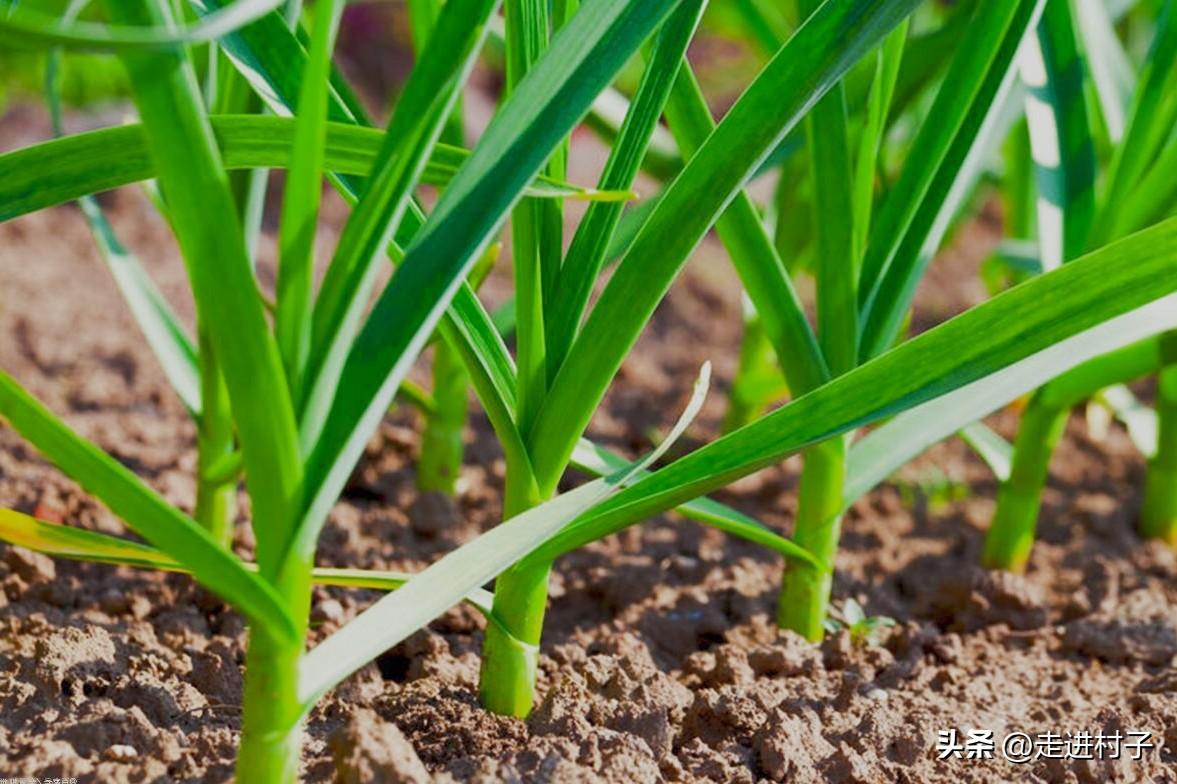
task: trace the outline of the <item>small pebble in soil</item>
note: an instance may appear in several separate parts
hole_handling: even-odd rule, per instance
[[[338,625],[342,623],[345,617],[345,612],[341,603],[335,599],[326,599],[316,604],[312,610],[310,618],[313,623],[330,623]]]
[[[116,762],[128,762],[132,761],[138,756],[138,752],[134,747],[124,744],[114,744],[106,749],[102,755],[105,760]]]

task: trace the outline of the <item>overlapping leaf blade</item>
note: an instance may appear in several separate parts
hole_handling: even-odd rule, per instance
[[[442,558],[408,583],[399,593],[384,598],[308,654],[299,694],[308,709],[325,692],[382,651],[400,641],[461,599],[468,591],[486,583],[521,560],[531,549],[616,492],[656,461],[681,437],[703,404],[710,382],[710,364],[703,367],[687,406],[663,442],[647,456],[606,477],[595,480],[523,512]]]
[[[187,26],[157,20],[148,24],[109,24],[63,19],[23,7],[14,0],[5,0],[0,6],[0,41],[19,47],[63,47],[106,50],[163,49],[181,44],[215,40],[269,14],[282,5],[282,0],[237,0],[198,22]]]
[[[1025,283],[921,335],[748,426],[698,450],[633,485],[603,505],[594,515],[569,529],[530,556],[538,561],[593,540],[650,515],[715,489],[776,462],[805,447],[919,405],[984,378],[1075,335],[1169,295],[1177,289],[1177,222],[1176,218],[1117,242],[1055,271]],[[1031,387],[1050,377],[1049,373],[1031,378]]]
[[[126,53],[124,59],[147,132],[147,144],[189,274],[200,323],[210,337],[216,361],[223,370],[246,467],[258,545],[258,559],[265,569],[274,568],[283,534],[294,523],[302,496],[302,467],[297,442],[295,418],[277,347],[267,322],[229,184],[186,50]],[[175,23],[166,4],[152,5],[130,0],[110,0],[110,9],[120,21],[162,25]]]
[[[268,629],[279,638],[294,637],[294,624],[283,602],[267,583],[243,569],[239,560],[213,540],[204,529],[159,496],[127,469],[96,446],[80,437],[25,391],[8,375],[0,372],[0,414],[44,456],[99,499],[134,531],[188,567],[204,585],[236,606],[254,622]]]
[[[60,558],[184,573],[192,573],[190,568],[159,550],[127,539],[55,523],[48,523],[12,510],[0,508],[0,541]],[[318,585],[392,591],[407,583],[414,575],[401,572],[321,567],[312,571],[312,581]],[[475,588],[466,595],[465,600],[485,614],[491,611],[492,595],[482,588]],[[250,573],[256,572],[256,564],[243,563],[243,568]]]
[[[865,360],[884,352],[894,341],[929,256],[924,251],[938,224],[943,226],[945,206],[967,160],[998,98],[1010,84],[1014,60],[1026,33],[1037,21],[1046,0],[997,0],[991,3],[979,4],[929,114],[934,120],[923,125],[913,145],[921,154],[910,158],[877,218],[863,262],[861,282],[859,288],[862,337],[860,356]]]
[[[0,165],[8,175],[0,181],[0,221],[154,177],[156,169],[149,155],[142,126],[135,124],[80,133],[0,154]],[[209,120],[227,170],[289,167],[293,150],[294,120],[280,117],[241,115],[211,116]],[[372,169],[383,135],[379,130],[347,124],[328,123],[324,169],[343,175],[365,175]],[[631,199],[634,195],[625,191],[599,191],[540,176],[528,184],[524,194],[532,197],[619,201]],[[424,183],[445,187],[470,154],[465,150],[442,144],[436,146],[421,179]]]
[[[489,16],[498,8],[499,0],[455,0],[445,6],[426,49],[411,74],[391,120],[371,176],[344,229],[316,300],[307,379],[299,399],[305,400],[300,421],[302,442],[308,453],[324,426],[356,330],[370,298],[381,260],[397,226],[408,209],[416,185],[480,49]]]
[[[551,47],[517,88],[444,193],[359,334],[344,369],[335,402],[309,463],[308,472],[313,493],[296,546],[301,551],[313,546],[328,508],[342,489],[371,432],[375,429],[405,374],[472,265],[490,243],[495,229],[520,197],[525,186],[587,110],[592,101],[644,39],[673,10],[676,4],[644,0],[612,0],[584,7],[555,38]]]
[[[903,413],[870,434],[851,448],[844,500],[846,508],[907,462],[974,419],[984,417],[1039,385],[1057,377],[1086,360],[1098,361],[1103,352],[1113,352],[1110,357],[1123,358],[1124,351],[1116,351],[1140,338],[1177,325],[1177,298],[1170,296],[1080,333],[985,378]],[[1002,442],[988,445],[998,450],[997,465],[1005,464],[1004,472],[995,469],[998,478],[1004,480],[1009,472],[1009,443]],[[1078,393],[1062,398],[1070,405],[1093,392],[1089,385]],[[1139,373],[1157,365],[1156,342],[1153,338],[1151,364],[1146,360]],[[1068,394],[1060,389],[1057,394],[1061,397]],[[1147,344],[1140,353],[1149,353]]]
[[[907,16],[916,4],[913,0],[829,0],[807,21],[746,91],[664,194],[616,271],[557,376],[528,442],[534,444],[536,465],[563,465],[625,356],[691,252],[768,155],[813,105],[855,62]]]

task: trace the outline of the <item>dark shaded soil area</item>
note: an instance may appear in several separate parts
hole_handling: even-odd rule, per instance
[[[1096,439],[1076,415],[1055,462],[1037,546],[1025,577],[984,573],[975,567],[995,484],[984,465],[956,440],[937,447],[856,505],[846,519],[834,596],[898,620],[876,645],[856,645],[844,632],[815,647],[771,625],[782,563],[758,548],[673,517],[650,521],[562,560],[556,567],[542,663],[542,702],[528,722],[492,717],[478,707],[475,687],[483,621],[473,610],[457,608],[376,661],[330,696],[310,717],[304,762],[307,781],[580,781],[1089,782],[1177,782],[1177,555],[1132,533],[1143,463],[1120,428]],[[0,544],[0,776],[76,777],[83,782],[224,781],[230,779],[237,737],[245,630],[240,618],[184,577],[59,561]],[[193,496],[194,431],[140,338],[75,209],[63,206],[0,226],[0,365],[78,430],[118,457],[170,500],[188,508]],[[495,524],[504,467],[485,420],[474,417],[455,525],[438,527],[413,487],[418,424],[411,411],[398,410],[387,420],[326,529],[319,554],[321,564],[415,570]],[[670,295],[625,367],[591,431],[630,455],[644,449],[684,402],[700,363],[711,358],[721,380],[731,379],[739,337],[739,290],[719,248],[708,244]],[[1147,731],[1158,746],[1139,762],[937,760],[937,733],[949,729],[1039,733]],[[0,505],[108,533],[123,533],[121,524],[4,427],[0,427]],[[135,191],[110,198],[117,226],[182,312],[189,313],[182,266],[164,228]],[[920,324],[935,323],[980,296],[973,273],[993,232],[981,224],[969,228],[938,264],[921,295]],[[796,460],[737,483],[722,499],[787,532],[795,506]],[[377,597],[374,592],[316,590],[313,615],[316,640],[338,628]],[[16,116],[2,125],[4,148],[26,143],[44,129],[39,118]],[[723,380],[691,435],[700,441],[714,437],[724,412]],[[992,423],[1009,436],[1017,417],[1003,412]],[[958,489],[947,502],[931,489],[946,482]],[[238,545],[248,555],[252,545],[242,524]],[[328,223],[343,214],[330,202]]]

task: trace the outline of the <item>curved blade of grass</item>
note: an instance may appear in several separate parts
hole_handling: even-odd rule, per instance
[[[1177,291],[1177,222],[1176,218],[1107,247],[1052,272],[1030,280],[922,334],[753,423],[694,452],[634,484],[527,558],[529,562],[541,563],[558,553],[596,540],[648,516],[718,488],[776,462],[804,448],[953,392],[1096,326]],[[1050,374],[1029,379],[1029,388],[1039,384]]]
[[[439,329],[442,335],[462,351],[468,367],[477,365],[482,371],[473,375],[476,384],[487,384],[494,388],[476,390],[503,448],[520,465],[528,466],[530,459],[511,418],[514,409],[513,364],[499,333],[472,313],[461,313],[468,306],[456,297],[453,308],[461,317],[441,322]],[[753,519],[710,498],[701,498],[675,508],[679,514],[735,536],[752,541],[789,558],[804,560],[810,556],[792,542],[772,532]],[[572,466],[593,476],[605,476],[620,470],[629,464],[625,459],[586,439],[580,439],[572,457]],[[467,332],[461,337],[451,334],[451,330]],[[470,330],[476,323],[481,326]]]
[[[709,386],[710,366],[704,364],[687,407],[663,443],[648,456],[607,477],[597,479],[521,513],[442,558],[413,579],[399,591],[384,598],[310,652],[306,659],[298,697],[309,708],[326,692],[383,651],[407,637],[460,600],[469,590],[481,586],[512,566],[536,546],[593,507],[614,494],[664,454],[686,430],[701,407]]]
[[[668,98],[682,59],[697,27],[706,4],[703,0],[690,0],[682,5],[658,33],[639,87],[630,105],[599,182],[601,190],[627,190],[632,186]],[[561,269],[557,290],[547,314],[547,367],[550,381],[563,362],[579,328],[594,285],[599,275],[622,215],[623,205],[618,203],[600,203],[591,205],[577,228]]]
[[[0,541],[59,558],[190,574],[191,569],[158,549],[118,537],[40,520],[13,510],[0,508]],[[312,581],[317,585],[336,587],[361,588],[386,591],[396,590],[413,578],[412,574],[399,572],[321,567],[316,567],[312,573]],[[465,600],[485,615],[490,613],[493,600],[492,594],[484,589],[476,588],[466,594]],[[245,562],[240,565],[249,573],[256,573],[257,565]]]
[[[852,447],[844,503],[848,507],[903,465],[962,426],[967,420],[987,415],[1045,382],[1060,376],[1065,380],[1068,371],[1104,359],[1103,355],[1129,345],[1142,338],[1177,325],[1177,297],[1169,296],[1079,334],[952,393],[907,411],[873,432]],[[1144,343],[1151,343],[1152,362],[1139,370],[1142,374],[1160,363],[1155,339]],[[1002,448],[1006,476],[994,470],[1000,480],[1008,477],[1009,447],[1008,442]],[[1081,393],[1067,398],[1073,403],[1092,393],[1088,382]]]
[[[859,290],[862,328],[861,360],[876,356],[892,344],[907,310],[924,262],[924,249],[946,201],[998,95],[1008,83],[1012,65],[1026,32],[1036,23],[1046,0],[996,0],[979,5],[950,65],[944,83],[927,115],[933,119],[922,126],[912,146],[921,154],[909,157],[897,183],[891,190],[873,228],[864,260]]]
[[[280,639],[294,639],[295,626],[283,602],[268,583],[243,568],[240,560],[224,549],[197,523],[170,505],[125,467],[71,430],[59,419],[34,399],[7,374],[0,372],[0,415],[47,459],[101,501],[134,531],[187,566],[202,584],[241,610],[249,619]]]
[[[456,292],[470,267],[491,242],[495,230],[521,195],[524,187],[585,113],[594,96],[608,83],[640,44],[674,8],[675,4],[650,0],[605,0],[585,7],[557,34],[552,45],[507,101],[455,178],[451,182],[373,309],[350,354],[333,408],[307,467],[315,494],[307,509],[296,546],[301,552],[312,548],[330,504],[334,502],[412,362]]]
[[[265,569],[278,565],[273,559],[283,535],[295,522],[302,495],[302,472],[295,419],[277,347],[267,322],[229,184],[186,50],[125,54],[124,59],[147,133],[147,144],[189,274],[200,323],[211,338],[214,355],[223,372],[242,449],[258,547],[258,559]],[[110,11],[123,21],[163,25],[174,23],[166,4],[152,5],[130,0],[108,0]]]
[[[529,435],[536,467],[549,467],[541,491],[551,490],[560,474],[551,468],[565,465],[615,373],[683,264],[707,231],[732,202],[766,156],[802,118],[805,112],[865,53],[914,9],[915,0],[829,0],[811,17],[749,87],[667,190],[618,268],[557,375],[536,425]]]
[[[466,309],[470,306],[458,296],[452,306],[459,317],[441,322],[439,329],[442,335],[462,351],[468,367],[477,365],[481,370],[471,376],[477,385],[489,385],[489,389],[479,388],[477,392],[505,452],[511,452],[518,465],[528,466],[530,459],[511,418],[514,408],[513,365],[499,332]],[[765,528],[755,520],[711,499],[701,498],[676,508],[679,514],[735,536],[747,539],[790,558],[806,559],[808,555],[790,541]],[[594,476],[602,476],[614,473],[629,464],[625,459],[586,439],[580,439],[572,457],[572,466]],[[461,337],[450,331],[466,332]]]
[[[156,174],[141,124],[135,124],[75,134],[0,154],[0,169],[7,173],[0,183],[0,221],[104,191],[153,178]],[[226,169],[287,168],[292,161],[295,121],[291,118],[245,115],[210,116],[213,132]],[[363,176],[371,170],[384,135],[379,130],[338,123],[328,123],[324,169],[340,174]],[[629,191],[601,191],[539,176],[526,186],[525,195],[537,198],[558,198],[591,201],[626,201],[635,197]],[[444,188],[469,156],[466,150],[441,144],[435,147],[421,181]]]
[[[1042,268],[1049,271],[1084,251],[1094,214],[1096,161],[1086,98],[1086,68],[1080,54],[1069,0],[1049,0],[1034,36],[1028,39],[1020,55],[1019,67],[1022,81],[1027,86],[1025,108],[1035,169],[1038,195],[1038,235]]]
[[[4,0],[0,5],[0,40],[9,45],[24,48],[59,47],[107,50],[161,49],[172,48],[181,44],[213,41],[249,24],[281,7],[283,0],[236,0],[219,11],[191,25],[175,25],[158,22],[144,25],[109,24],[81,21],[68,21],[20,6],[15,0]]]

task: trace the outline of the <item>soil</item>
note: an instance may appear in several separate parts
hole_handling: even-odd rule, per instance
[[[814,646],[772,625],[782,563],[760,549],[671,516],[650,521],[560,560],[554,573],[537,708],[527,721],[492,716],[479,709],[475,687],[484,620],[470,609],[455,608],[360,672],[323,701],[309,720],[303,764],[305,780],[354,782],[509,781],[1080,782],[1177,782],[1177,554],[1132,534],[1144,464],[1121,429],[1093,433],[1077,414],[1059,451],[1045,499],[1039,540],[1025,576],[986,573],[975,566],[996,487],[985,466],[956,440],[938,446],[854,506],[846,518],[834,589],[836,605],[855,598],[869,614],[896,619],[872,644],[841,632]],[[245,629],[240,617],[184,577],[61,561],[0,545],[0,776],[76,777],[81,782],[227,781],[238,735]],[[194,430],[132,324],[75,208],[62,206],[0,225],[0,364],[69,423],[132,468],[168,499],[187,508],[193,498]],[[453,523],[439,527],[414,488],[414,453],[420,424],[412,412],[399,408],[385,422],[324,531],[321,564],[415,570],[494,525],[499,516],[503,463],[486,421],[475,415]],[[711,358],[720,381],[690,437],[699,442],[716,436],[739,339],[739,290],[720,249],[709,240],[664,302],[592,425],[592,434],[630,455],[644,450],[684,402],[700,363]],[[938,760],[939,730],[1043,733],[1148,731],[1158,747],[1139,762]],[[90,529],[122,535],[122,525],[6,428],[0,427],[0,504]],[[974,270],[995,236],[992,215],[968,227],[938,263],[921,292],[918,325],[933,324],[981,297]],[[191,317],[181,262],[163,227],[133,188],[106,199],[117,227],[185,317]],[[792,460],[733,485],[721,498],[784,532],[791,528],[798,465]],[[312,645],[378,598],[373,591],[315,590]],[[44,117],[19,110],[0,124],[5,148],[44,137]],[[1017,416],[1005,411],[990,423],[1010,436]],[[329,200],[325,222],[337,225],[343,209]],[[237,542],[241,554],[252,550],[244,523]]]

